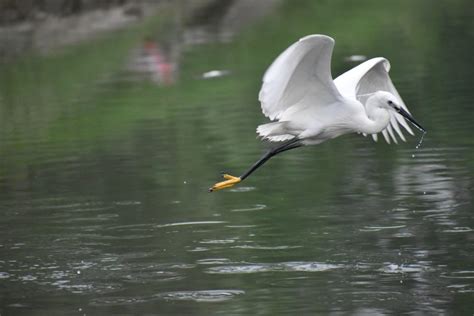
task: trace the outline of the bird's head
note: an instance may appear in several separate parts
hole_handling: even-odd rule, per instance
[[[391,93],[384,91],[379,91],[374,93],[370,98],[376,101],[377,107],[398,113],[409,121],[419,129],[424,132],[426,132],[424,128],[417,122],[403,105],[401,101]]]

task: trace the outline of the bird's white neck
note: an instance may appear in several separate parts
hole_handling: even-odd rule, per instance
[[[366,114],[366,118],[364,124],[361,124],[360,128],[360,132],[368,134],[375,134],[380,132],[386,128],[389,123],[390,119],[390,115],[387,109],[381,108],[378,103],[379,102],[375,97],[370,97],[367,101],[365,106]]]

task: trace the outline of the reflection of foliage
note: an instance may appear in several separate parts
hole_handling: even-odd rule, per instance
[[[162,19],[146,21],[141,25],[125,30],[117,31],[89,42],[71,46],[51,56],[25,56],[13,63],[3,65],[0,74],[0,112],[1,122],[0,137],[2,141],[0,149],[4,160],[10,158],[13,153],[17,154],[21,151],[28,151],[31,144],[40,141],[48,141],[57,137],[61,138],[67,130],[56,130],[52,135],[49,129],[57,123],[63,123],[67,128],[71,127],[71,119],[89,110],[95,106],[94,102],[90,103],[100,92],[103,86],[99,83],[109,80],[123,64],[132,46],[136,44],[142,37],[161,23]],[[7,146],[4,140],[13,137],[23,140]],[[35,159],[30,154],[26,156]]]
[[[433,69],[434,59],[456,53],[456,42],[466,47],[470,42],[460,38],[451,38],[451,51],[444,48],[446,41],[443,30],[449,27],[444,16],[463,10],[470,1],[457,1],[452,5],[422,1],[382,2],[369,0],[350,4],[344,1],[303,1],[299,2],[287,1],[278,12],[255,27],[247,29],[234,42],[227,44],[209,44],[194,49],[182,57],[182,81],[173,87],[163,88],[141,83],[110,83],[100,86],[89,84],[114,73],[123,62],[131,46],[153,27],[149,25],[72,48],[53,57],[33,57],[7,67],[0,76],[2,91],[2,128],[0,135],[2,139],[11,138],[13,134],[24,140],[10,145],[2,144],[1,151],[4,158],[3,173],[14,164],[36,161],[35,150],[30,149],[32,143],[45,141],[57,144],[55,149],[67,151],[79,143],[90,150],[111,143],[110,151],[133,150],[136,141],[133,131],[150,125],[148,132],[159,133],[156,151],[165,149],[170,155],[158,155],[158,160],[148,162],[171,170],[168,177],[160,178],[163,183],[185,178],[189,174],[203,179],[203,186],[213,181],[219,170],[232,166],[231,171],[238,173],[249,165],[261,153],[261,145],[255,138],[254,128],[263,121],[256,98],[264,70],[278,53],[299,37],[312,33],[322,33],[332,35],[337,41],[333,62],[333,71],[336,76],[350,66],[342,62],[345,55],[362,54],[369,56],[383,55],[389,58],[394,66],[392,75],[408,104],[415,103],[414,112],[423,114],[422,124],[430,126],[430,111],[440,111],[441,104],[431,101],[429,105],[419,99],[432,89],[446,89],[439,80],[426,80],[423,76],[448,72],[445,68]],[[287,154],[269,163],[284,176],[286,168],[296,169],[296,156],[311,157],[319,164],[317,174],[309,172],[310,166],[303,167],[298,183],[314,187],[315,194],[331,193],[339,172],[344,172],[342,153],[347,153],[364,139],[349,136],[318,147],[317,154],[304,148],[299,155]],[[211,69],[229,69],[233,75],[217,80],[195,80],[198,75]],[[395,153],[393,147],[378,145],[373,148],[382,159],[374,160],[386,165],[393,162],[387,152]],[[459,65],[468,60],[465,52],[460,58],[448,58]],[[447,6],[434,10],[425,10],[427,6]],[[442,132],[433,131],[433,137],[445,137]],[[471,26],[455,26],[461,29],[473,30]],[[298,195],[298,187],[287,189]],[[261,180],[270,173],[261,171]],[[298,182],[287,179],[292,185]]]
[[[124,309],[181,312],[253,314],[256,306],[261,314],[333,311],[339,313],[438,311],[472,311],[472,286],[452,287],[455,282],[468,283],[458,271],[472,271],[472,234],[441,233],[446,228],[472,227],[472,97],[472,19],[455,20],[443,17],[459,16],[473,1],[340,1],[288,0],[277,13],[228,44],[211,44],[193,48],[183,58],[181,81],[176,86],[158,87],[150,83],[123,81],[118,72],[129,50],[151,27],[120,34],[46,58],[34,57],[0,71],[0,195],[3,203],[6,268],[13,271],[6,305],[18,311],[19,289],[27,289],[33,296],[33,306],[60,307],[95,296],[111,303],[117,297],[121,305],[88,306],[99,311]],[[344,64],[344,54],[385,55],[392,61],[394,81],[415,115],[429,131],[422,151],[414,151],[415,139],[404,145],[375,144],[359,135],[347,135],[313,148],[304,148],[278,156],[237,188],[256,187],[243,194],[205,192],[222,170],[238,174],[258,158],[264,146],[255,137],[255,126],[265,121],[256,98],[263,72],[280,51],[301,36],[310,33],[328,33],[338,40],[332,66],[336,75],[352,65]],[[191,286],[197,288],[243,288],[248,295],[226,302],[215,303],[157,302],[157,293]],[[305,263],[341,265],[341,269],[325,272],[295,271],[240,274],[209,274],[208,266],[221,258],[225,268],[261,262],[265,266]],[[84,295],[67,292],[52,295],[50,281],[70,280],[72,285],[91,284]],[[212,69],[230,70],[230,76],[209,80],[198,80],[199,74]],[[218,225],[160,225],[208,220],[223,222]],[[49,265],[52,272],[65,271],[65,277],[44,280]],[[36,281],[12,279],[23,274],[40,276]],[[91,264],[82,276],[68,277],[86,264]],[[412,152],[423,155],[422,159],[411,159]],[[19,258],[19,269],[13,269],[15,258]],[[153,301],[127,300],[150,297]]]

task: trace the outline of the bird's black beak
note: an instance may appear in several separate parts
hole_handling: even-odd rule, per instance
[[[426,133],[426,130],[417,122],[416,121],[409,113],[402,108],[400,107],[395,108],[395,110],[401,115],[409,121],[419,129],[425,133]]]

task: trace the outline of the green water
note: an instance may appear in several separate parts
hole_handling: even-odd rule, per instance
[[[342,1],[286,1],[270,16],[247,28],[231,42],[188,47],[179,58],[179,80],[172,86],[158,86],[150,80],[138,80],[124,69],[133,48],[139,46],[145,34],[163,34],[159,21],[44,57],[30,56],[0,67],[0,314],[40,315],[158,314],[181,315],[253,315],[334,314],[341,315],[428,314],[471,315],[474,309],[474,225],[473,206],[474,142],[472,135],[474,21],[470,1],[399,1],[391,3],[365,0],[350,5]],[[220,170],[240,174],[269,147],[256,139],[255,127],[265,121],[257,100],[262,74],[279,52],[301,36],[313,33],[328,34],[336,39],[332,70],[335,76],[355,65],[344,60],[350,55],[385,56],[392,62],[391,77],[415,118],[429,131],[420,149],[415,149],[420,134],[399,145],[376,143],[357,134],[344,136],[321,145],[290,151],[275,158],[234,189],[210,194],[206,189],[219,179]],[[228,70],[230,75],[207,80],[199,80],[201,73],[214,69]]]

